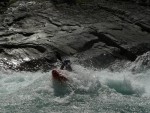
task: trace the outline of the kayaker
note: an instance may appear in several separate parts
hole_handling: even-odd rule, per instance
[[[67,60],[62,60],[60,53],[56,52],[55,54],[57,58],[61,63],[61,67],[60,68],[61,70],[66,69],[64,70],[72,71],[71,62],[70,60],[66,59]]]
[[[60,69],[64,70],[63,69],[70,71],[72,71],[71,63],[70,60],[65,60],[60,63],[62,63]]]

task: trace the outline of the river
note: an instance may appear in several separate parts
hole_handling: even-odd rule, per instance
[[[47,72],[37,72],[33,73],[29,72],[15,72],[6,70],[0,72],[0,113],[132,113],[130,112],[139,113],[148,113],[150,110],[150,69],[148,69],[148,64],[143,66],[143,62],[147,59],[148,62],[150,57],[139,56],[135,62],[129,63],[125,63],[129,65],[119,71],[113,71],[113,72],[108,69],[103,69],[85,68],[84,66],[77,64],[72,64],[74,72],[68,72],[69,78],[71,82],[65,84],[61,84],[57,82],[52,80],[51,75],[51,71]]]

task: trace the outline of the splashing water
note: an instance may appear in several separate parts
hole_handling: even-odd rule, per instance
[[[86,68],[80,65],[73,65],[73,72],[68,72],[70,82],[63,84],[53,80],[51,77],[51,71],[46,73],[38,72],[34,73],[26,72],[21,72],[19,73],[15,72],[5,73],[1,72],[0,77],[0,111],[3,113],[63,113],[84,113],[82,112],[91,113],[95,113],[104,112],[108,113],[125,112],[131,112],[148,113],[150,110],[149,105],[150,107],[150,69],[146,68],[137,72],[134,67],[139,67],[144,64],[140,63],[148,57],[143,58],[141,55],[135,62],[128,64],[128,68],[124,69],[120,72],[111,72],[109,69],[101,70],[90,68]],[[149,56],[147,52],[145,56]]]

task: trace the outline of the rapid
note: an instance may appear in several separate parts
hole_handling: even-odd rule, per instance
[[[150,110],[150,68],[149,70],[150,64],[150,51],[138,57],[134,62],[126,62],[122,68],[118,70],[114,70],[112,71],[108,69],[96,69],[92,67],[88,67],[88,68],[76,63],[72,65],[74,72],[67,72],[70,82],[63,84],[57,82],[52,80],[51,75],[51,71],[47,72],[37,72],[33,73],[29,72],[14,72],[9,70],[4,70],[0,72],[0,113],[117,113],[129,113],[133,112],[144,113],[148,113]]]

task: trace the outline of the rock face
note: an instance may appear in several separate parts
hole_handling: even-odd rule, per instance
[[[84,64],[88,66],[92,65],[99,68],[105,68],[116,60],[126,60],[133,61],[140,55],[150,50],[150,13],[148,8],[146,9],[141,6],[126,4],[128,8],[124,8],[122,4],[118,3],[102,3],[95,6],[91,5],[75,6],[69,6],[65,4],[54,6],[52,2],[48,1],[43,1],[39,2],[33,1],[18,1],[9,7],[4,14],[0,15],[0,65],[1,69],[12,69],[20,71],[34,71],[41,70],[45,71],[50,69],[53,63],[57,61],[55,54],[55,52],[59,52],[63,57],[71,57],[77,59],[78,62]]]

